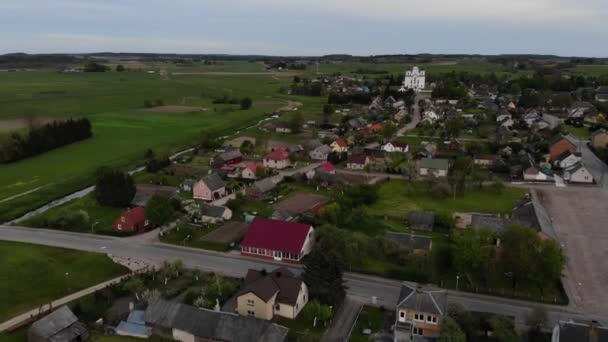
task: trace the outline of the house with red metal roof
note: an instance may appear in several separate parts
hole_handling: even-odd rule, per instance
[[[370,161],[369,157],[363,154],[353,154],[349,156],[348,155],[347,163],[347,167],[348,169],[357,170],[363,170],[370,162]]]
[[[300,262],[303,257],[311,252],[314,239],[314,229],[311,225],[299,223],[267,219],[266,218],[256,217],[249,226],[246,234],[241,243],[241,254],[243,255],[294,263]]]
[[[317,168],[328,174],[335,174],[336,170],[335,166],[330,162],[326,161],[327,162],[324,162]]]
[[[145,211],[144,207],[136,207],[120,214],[120,215],[115,221],[113,226],[115,231],[124,233],[143,232],[149,226],[149,222],[146,218]]]
[[[284,149],[280,148],[276,149],[264,156],[263,161],[263,165],[265,168],[278,169],[283,169],[288,167],[291,165],[290,156],[289,152]]]
[[[340,153],[347,152],[348,150],[348,146],[346,142],[341,138],[338,139],[331,143],[330,147],[331,147],[332,152]]]

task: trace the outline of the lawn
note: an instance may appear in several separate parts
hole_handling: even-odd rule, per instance
[[[277,93],[281,83],[268,76],[180,76],[166,80],[154,75],[137,72],[68,75],[48,72],[20,72],[0,74],[0,119],[22,117],[24,113],[53,118],[80,115],[88,116],[93,124],[93,138],[15,163],[0,165],[0,222],[15,218],[52,200],[91,184],[93,170],[103,165],[123,168],[132,167],[141,160],[146,149],[151,148],[160,153],[168,153],[196,143],[195,137],[203,131],[216,131],[231,133],[236,129],[252,124],[276,108],[283,106],[290,97]],[[144,101],[160,99],[166,104],[176,104],[208,108],[208,110],[188,113],[153,113],[140,111]],[[251,110],[241,110],[229,105],[213,105],[211,99],[221,95],[237,97],[251,96],[255,104]],[[320,113],[318,108],[309,110]]]
[[[475,60],[444,62],[418,63],[415,65],[431,74],[448,73],[452,71],[458,72],[489,73],[493,72],[498,73],[504,73],[509,72],[502,65],[485,61],[486,60]],[[385,71],[394,74],[405,74],[405,70],[413,68],[414,64],[390,63],[380,63],[376,64],[353,62],[347,62],[338,64],[322,64],[318,66],[321,73],[355,73],[358,69],[378,71]],[[381,77],[385,74],[377,74]]]
[[[591,133],[587,128],[583,127],[577,127],[569,125],[564,125],[563,128],[569,133],[575,136],[580,139],[585,140],[590,140],[591,138]]]
[[[401,217],[406,217],[410,211],[423,210],[433,211],[437,213],[448,214],[455,212],[472,212],[501,213],[505,214],[510,213],[515,203],[525,195],[526,190],[517,188],[505,188],[499,195],[491,189],[476,189],[468,191],[464,196],[448,197],[441,199],[436,199],[430,196],[426,191],[423,183],[391,180],[382,184],[379,189],[379,200],[367,209],[369,214],[376,215],[385,215]]]
[[[172,230],[164,235],[161,239],[162,242],[182,246],[206,249],[218,251],[227,251],[230,247],[230,243],[225,243],[206,241],[203,237],[218,228],[218,226],[214,226],[203,228],[194,226],[187,224],[182,224],[177,228]]]
[[[66,295],[127,273],[127,269],[112,262],[106,255],[43,246],[6,242],[0,242],[0,296],[0,321],[3,321],[23,312],[62,297]]]
[[[296,319],[289,319],[281,317],[277,317],[275,320],[275,323],[289,328],[289,334],[288,341],[319,341],[324,333],[325,333],[326,329],[321,323],[317,324],[317,327],[313,327],[312,323],[309,322],[304,319],[304,315],[300,314]]]
[[[355,342],[360,342],[371,341],[375,340],[367,336],[362,334],[363,329],[370,329],[372,334],[379,332],[383,325],[385,314],[386,313],[379,308],[367,305],[362,307],[352,332],[351,336],[350,341]]]
[[[98,204],[92,194],[70,201],[58,207],[51,209],[46,212],[19,223],[25,226],[43,228],[47,227],[50,228],[47,222],[55,222],[59,218],[63,216],[67,213],[73,213],[79,211],[85,212],[90,219],[91,226],[83,227],[79,227],[69,226],[64,229],[84,232],[107,233],[113,233],[113,224],[119,214],[125,209],[109,207],[105,207]]]

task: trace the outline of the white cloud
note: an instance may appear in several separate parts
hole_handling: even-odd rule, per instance
[[[439,18],[451,20],[493,21],[498,20],[514,24],[518,23],[555,24],[571,25],[584,23],[584,25],[601,24],[603,19],[608,13],[608,6],[600,0],[494,0],[338,0],[319,0],[291,1],[287,2],[282,0],[257,0],[256,3],[289,10],[296,7],[321,15],[328,12],[338,15],[400,19],[406,20],[411,19]]]
[[[48,33],[0,33],[0,39],[3,43],[3,47],[10,47],[10,51],[2,51],[0,46],[0,53],[5,53],[17,51],[31,53],[80,53],[110,51],[119,52],[181,53],[242,53],[249,51],[260,53],[275,50],[276,47],[259,42],[227,41],[204,39],[178,39],[151,36],[145,37],[92,34]]]

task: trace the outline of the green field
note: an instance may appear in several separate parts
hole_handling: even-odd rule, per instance
[[[450,214],[454,212],[475,212],[498,213],[510,213],[515,203],[523,197],[526,192],[526,189],[512,188],[505,188],[499,196],[491,189],[482,189],[468,190],[464,196],[451,197],[440,199],[432,198],[426,191],[422,183],[413,183],[396,180],[392,180],[381,184],[379,191],[379,200],[368,208],[368,213],[376,215],[385,215],[406,217],[410,211],[423,210],[434,211],[438,213]]]
[[[86,288],[126,273],[127,269],[113,262],[104,255],[49,247],[7,242],[0,242],[0,296],[0,321],[3,321],[23,312],[82,289]]]
[[[570,133],[580,139],[585,140],[590,140],[591,138],[591,133],[588,128],[582,127],[577,127],[568,125],[564,125],[563,128],[569,133]]]
[[[195,144],[195,137],[203,131],[217,131],[232,133],[234,129],[252,124],[275,109],[284,106],[289,97],[279,94],[277,89],[286,81],[265,76],[180,76],[164,79],[159,76],[135,72],[67,75],[49,72],[23,72],[0,74],[0,119],[12,119],[31,114],[41,118],[50,118],[83,115],[89,116],[93,124],[94,137],[90,139],[15,163],[0,165],[0,221],[12,219],[53,199],[92,184],[92,174],[98,166],[132,167],[141,159],[145,150],[151,147],[162,154]],[[167,105],[183,105],[208,108],[208,110],[185,113],[156,113],[140,111],[144,101],[160,99]],[[254,108],[244,111],[229,105],[212,105],[212,98],[224,95],[238,98],[248,96],[254,98]]]
[[[578,65],[574,68],[570,69],[568,69],[571,73],[589,76],[604,76],[608,75],[608,65]]]
[[[431,74],[438,74],[452,72],[452,71],[461,72],[489,73],[493,72],[498,73],[503,73],[510,72],[503,66],[496,63],[492,63],[482,60],[472,60],[424,63],[412,64],[390,63],[375,64],[354,62],[348,62],[328,64],[319,64],[319,73],[354,73],[360,69],[364,70],[383,71],[394,74],[404,74],[406,69],[410,69],[415,65]],[[315,67],[309,67],[309,72],[316,71]],[[379,77],[383,74],[377,74]]]

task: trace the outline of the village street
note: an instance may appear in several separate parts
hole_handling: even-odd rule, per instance
[[[183,260],[185,266],[211,272],[218,272],[228,276],[241,277],[250,269],[274,268],[278,263],[244,257],[234,253],[222,253],[151,242],[128,238],[122,238],[40,229],[10,226],[0,226],[0,240],[22,242],[67,248],[102,253],[143,260],[154,264],[168,260],[179,258]],[[353,273],[345,273],[348,297],[361,303],[370,304],[374,296],[377,304],[392,310],[397,303],[402,282],[395,280]],[[449,290],[448,303],[459,303],[465,306],[468,310],[503,314],[513,316],[518,327],[523,327],[530,312],[537,304],[529,302]],[[582,312],[570,306],[543,305],[547,309],[549,324],[556,324],[559,320],[580,319],[595,319],[604,324],[608,323],[608,316]],[[301,265],[289,266],[295,272],[301,272]]]

